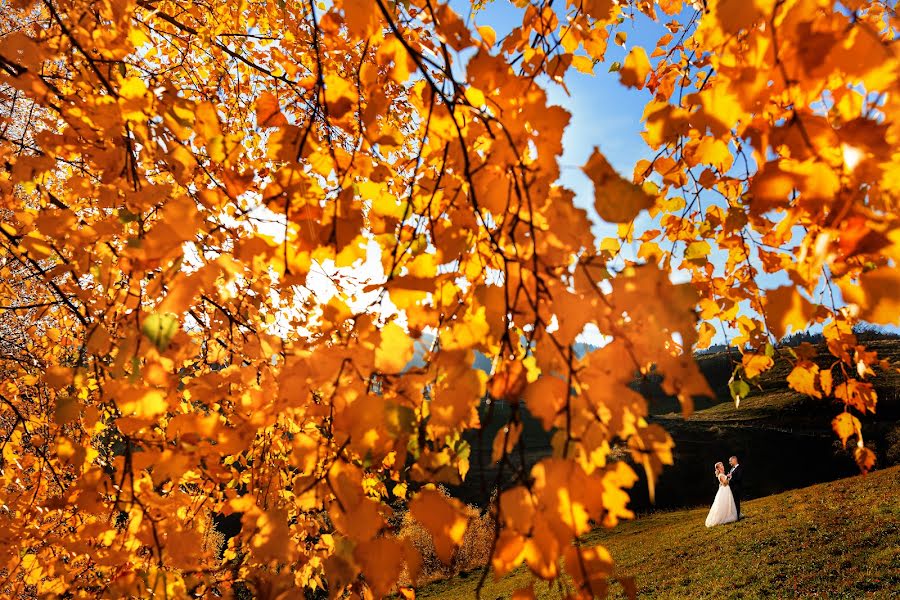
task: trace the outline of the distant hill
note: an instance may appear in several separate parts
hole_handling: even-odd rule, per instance
[[[698,353],[694,357],[715,394],[714,398],[695,400],[698,412],[724,402],[732,403],[728,383],[736,365],[740,363],[741,355],[736,348],[726,348],[720,351]],[[760,375],[757,388],[752,389],[751,396],[782,391],[798,400],[803,397],[789,389],[785,381],[791,367],[787,359],[788,348],[795,347],[802,342],[809,343],[817,349],[817,357],[813,360],[822,368],[829,368],[835,360],[828,350],[820,335],[791,337],[799,342],[776,347],[776,364],[772,369]],[[652,374],[635,382],[639,389],[650,401],[650,409],[652,414],[661,414],[679,412],[680,406],[676,398],[664,394],[659,386],[660,376]],[[893,360],[896,365],[900,365],[900,336],[885,331],[881,336],[859,341],[866,343],[867,347],[878,352],[879,356]],[[900,400],[900,373],[892,371],[884,373],[880,372],[873,382],[880,398],[887,399],[886,404],[897,407]],[[900,414],[891,412],[890,418],[899,418]]]
[[[604,544],[617,562],[618,574],[636,577],[639,598],[670,599],[699,598],[897,598],[900,594],[900,474],[900,466],[863,476],[857,476],[749,501],[741,506],[747,516],[742,522],[707,529],[704,524],[708,507],[651,514],[608,530],[597,530],[585,536],[584,545]],[[452,600],[474,598],[481,572],[475,571],[417,590],[417,598]],[[498,582],[488,575],[481,597],[493,600],[509,598],[514,591],[530,584],[530,575],[522,567]],[[533,588],[538,599],[562,598],[560,590],[540,582]],[[709,482],[704,490],[711,504],[715,482]],[[622,597],[621,588],[613,584],[612,597]]]
[[[424,356],[429,352],[434,341],[434,335],[430,334],[424,334],[414,343],[414,355],[406,368],[425,366]],[[480,352],[475,351],[475,356],[473,368],[490,374],[492,366],[491,358]],[[577,357],[581,357],[596,348],[592,345],[584,343],[577,343],[573,345],[573,350]]]

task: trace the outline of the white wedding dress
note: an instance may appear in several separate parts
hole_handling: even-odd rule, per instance
[[[728,484],[727,475],[721,474],[717,477],[719,481],[719,488],[705,523],[707,527],[712,527],[717,525],[735,522],[738,516],[732,492]]]

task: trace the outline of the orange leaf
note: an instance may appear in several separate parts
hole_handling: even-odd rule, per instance
[[[529,384],[524,395],[526,406],[531,415],[538,418],[545,429],[549,431],[553,426],[556,419],[565,405],[568,393],[567,383],[556,376],[544,375],[533,383]]]
[[[803,331],[815,313],[815,307],[809,302],[792,286],[783,286],[772,290],[768,290],[765,295],[766,301],[767,322],[772,329],[772,333],[780,340],[787,334],[789,329],[793,332]]]
[[[620,80],[623,85],[630,87],[643,88],[648,74],[652,69],[645,50],[640,46],[634,46],[625,59],[624,64],[620,72]]]
[[[454,552],[460,545],[468,525],[469,519],[464,507],[458,500],[445,496],[433,489],[424,489],[417,494],[409,504],[411,515],[432,534],[437,556],[446,564],[451,564]]]
[[[774,360],[770,357],[765,355],[753,354],[743,354],[742,363],[747,379],[753,379],[761,373],[766,371],[774,365]]]
[[[897,292],[900,288],[900,268],[896,267],[886,267],[860,274],[858,286],[845,280],[839,280],[839,286],[846,302],[859,305],[861,318],[872,323],[885,324],[900,324],[900,296]]]
[[[662,472],[664,465],[673,465],[672,449],[674,448],[674,442],[664,428],[656,424],[651,424],[646,427],[642,427],[628,439],[629,446],[632,452],[632,458],[643,465],[647,476],[648,488],[650,500],[654,503],[655,495],[655,481]]]
[[[524,560],[526,539],[521,535],[508,529],[501,529],[491,560],[491,565],[495,575],[495,579],[500,579],[520,564]]]
[[[714,14],[723,31],[732,34],[749,27],[764,15],[761,10],[766,4],[770,10],[773,3],[765,0],[718,0],[710,3]]]
[[[493,398],[506,400],[512,402],[518,401],[527,383],[526,371],[522,362],[517,360],[503,363],[497,373],[494,374],[490,381],[489,392]]]
[[[256,118],[258,127],[277,127],[289,124],[281,112],[278,99],[272,92],[264,91],[256,100]]]
[[[655,199],[638,186],[624,179],[616,172],[596,147],[591,156],[582,169],[594,184],[595,202],[594,206],[599,216],[608,222],[617,223],[631,222],[640,212],[653,206]]]
[[[863,472],[868,472],[874,467],[876,460],[876,454],[868,448],[863,446],[864,447],[858,447],[854,449],[854,457],[858,465]]]
[[[602,546],[582,547],[569,546],[565,554],[566,570],[572,577],[578,589],[588,591],[591,597],[607,598],[608,586],[608,581],[613,571],[613,560],[608,550]]]
[[[707,322],[705,321],[700,324],[698,331],[698,340],[696,344],[696,349],[704,349],[709,347],[716,332],[715,327]]]
[[[397,581],[403,566],[403,558],[402,547],[396,538],[384,537],[380,537],[362,542],[356,547],[353,554],[355,562],[359,565],[367,583],[372,589],[374,596],[380,598],[385,597]]]
[[[877,394],[872,384],[853,379],[847,381],[836,386],[834,390],[834,395],[848,405],[858,410],[863,413],[870,412],[874,413],[877,402]]]
[[[521,423],[513,422],[502,428],[498,431],[494,439],[492,447],[492,462],[498,462],[504,455],[508,455],[518,443],[522,428]]]
[[[832,424],[832,428],[841,440],[843,445],[846,447],[847,441],[852,435],[860,435],[861,429],[860,421],[854,416],[847,412],[843,412],[833,419]]]

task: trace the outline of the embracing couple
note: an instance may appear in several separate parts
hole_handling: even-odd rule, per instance
[[[734,522],[741,518],[740,507],[742,488],[742,478],[743,472],[736,456],[732,456],[729,460],[731,468],[727,475],[723,463],[719,462],[715,464],[715,476],[719,483],[719,488],[706,520],[706,527],[711,527],[717,525]]]

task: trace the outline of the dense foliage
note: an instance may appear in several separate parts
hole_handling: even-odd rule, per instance
[[[503,37],[437,0],[219,0],[6,0],[0,4],[0,405],[0,589],[4,595],[287,597],[299,589],[381,597],[395,588],[402,571],[414,582],[420,553],[390,525],[392,508],[402,506],[432,535],[437,557],[449,563],[465,535],[470,512],[428,484],[458,482],[469,469],[464,430],[479,427],[478,405],[487,394],[515,407],[493,444],[501,480],[513,482],[494,505],[493,571],[501,576],[524,561],[539,578],[569,577],[576,598],[600,595],[615,571],[606,549],[579,541],[596,524],[610,526],[631,515],[626,505],[636,463],[653,478],[671,459],[672,439],[646,419],[646,400],[630,386],[636,373],[655,369],[688,413],[694,396],[711,393],[690,352],[708,345],[720,325],[743,355],[730,386],[737,402],[773,360],[772,342],[811,323],[823,324],[833,366],[820,369],[807,345],[795,349],[789,383],[800,392],[844,403],[833,424],[842,441],[854,440],[861,468],[873,467],[856,415],[875,410],[877,398],[868,379],[887,364],[855,340],[856,322],[897,323],[900,307],[898,16],[888,2],[853,0],[574,1],[516,0],[522,24]],[[594,239],[588,212],[575,206],[558,165],[568,111],[548,103],[547,86],[560,86],[573,67],[646,91],[645,141],[656,153],[623,179],[598,149],[582,169],[595,184],[595,216],[621,226],[615,239]],[[518,457],[521,400],[554,436],[554,454],[526,470]],[[656,48],[631,47],[623,64],[604,65],[607,44],[627,44],[626,28],[654,25],[666,25]],[[572,345],[587,325],[608,337],[605,347],[580,357]],[[767,291],[759,285],[761,273],[782,273],[789,283]],[[239,516],[240,530],[225,541],[216,523]],[[472,368],[476,350],[492,359],[490,375]],[[690,273],[691,283],[673,285],[668,274],[677,267]]]

